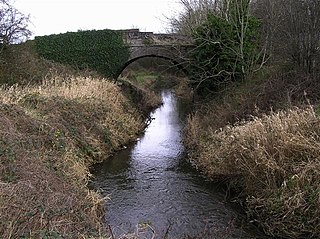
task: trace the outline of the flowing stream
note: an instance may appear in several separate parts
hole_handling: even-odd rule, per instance
[[[91,185],[108,198],[107,202],[106,223],[116,237],[129,233],[141,234],[145,238],[182,238],[186,235],[196,235],[200,238],[265,238],[250,225],[240,223],[241,213],[231,204],[226,202],[224,194],[215,186],[208,182],[186,162],[184,148],[181,139],[182,122],[185,117],[181,105],[171,91],[163,91],[162,96],[164,104],[150,115],[153,119],[140,140],[121,151],[111,158],[93,168],[92,172],[95,178]]]

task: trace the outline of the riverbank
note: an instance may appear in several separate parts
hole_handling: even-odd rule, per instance
[[[89,166],[106,158],[129,142],[135,140],[137,135],[145,128],[143,111],[133,104],[119,86],[104,79],[89,77],[74,77],[65,75],[65,77],[57,76],[51,77],[37,86],[23,86],[1,87],[0,92],[0,156],[1,160],[0,167],[0,235],[4,238],[14,238],[18,237],[35,238],[93,238],[97,237],[102,238],[105,234],[105,230],[102,224],[103,208],[103,198],[86,187],[90,179]],[[146,107],[155,107],[159,102],[144,97]]]
[[[320,156],[320,119],[318,115],[319,109],[317,102],[319,96],[316,90],[319,86],[317,78],[311,79],[296,75],[297,79],[287,75],[276,78],[254,78],[230,87],[213,99],[196,107],[194,114],[189,117],[185,132],[184,140],[189,153],[189,159],[192,163],[196,167],[212,180],[226,183],[237,196],[237,200],[242,204],[247,212],[248,218],[265,231],[268,235],[287,238],[319,238],[320,232],[320,222],[318,217],[320,210]]]

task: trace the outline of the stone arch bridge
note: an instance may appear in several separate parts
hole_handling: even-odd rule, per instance
[[[166,59],[170,61],[180,69],[187,74],[188,73],[186,69],[187,62],[188,52],[194,48],[192,41],[192,39],[186,36],[177,34],[156,34],[152,32],[140,32],[139,29],[132,29],[128,30],[121,30],[122,35],[124,40],[129,46],[130,55],[128,60],[121,68],[116,76],[117,79],[125,68],[135,61],[142,58],[149,57],[156,57]]]

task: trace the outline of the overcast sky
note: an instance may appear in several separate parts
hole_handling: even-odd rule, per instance
[[[176,0],[14,0],[14,6],[22,12],[26,14],[30,14],[33,25],[29,26],[36,36],[47,35],[51,34],[62,33],[69,31],[101,29],[121,29],[138,28],[142,31],[165,32],[168,26],[165,16],[171,16],[175,14],[179,11],[179,5]]]

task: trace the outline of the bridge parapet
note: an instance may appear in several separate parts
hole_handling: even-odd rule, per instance
[[[124,40],[129,46],[140,45],[190,45],[193,43],[191,38],[188,36],[172,33],[168,34],[162,33],[144,32],[140,32],[139,29],[131,29],[127,30],[121,30],[123,37]]]

